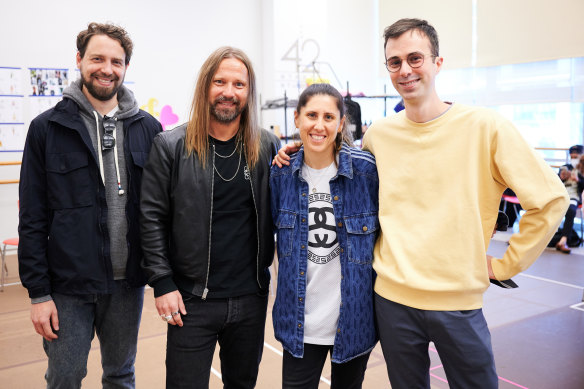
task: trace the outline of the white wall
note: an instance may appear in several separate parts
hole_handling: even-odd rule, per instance
[[[155,98],[154,113],[168,104],[179,117],[179,123],[186,121],[198,70],[211,51],[224,44],[241,48],[250,56],[258,77],[258,88],[264,101],[283,96],[284,89],[294,99],[312,73],[302,71],[317,54],[315,41],[319,48],[317,60],[331,65],[336,77],[327,65],[317,64],[320,75],[344,92],[349,81],[351,94],[362,92],[368,95],[382,94],[386,83],[388,93],[395,93],[383,66],[382,32],[385,25],[403,16],[422,17],[436,7],[409,7],[407,12],[394,0],[167,0],[107,0],[91,3],[68,0],[49,2],[40,0],[2,2],[0,21],[0,66],[62,68],[75,68],[75,37],[90,21],[113,22],[126,28],[134,41],[135,49],[126,77],[141,106]],[[0,185],[0,240],[17,234],[17,184]],[[448,4],[463,4],[455,14],[438,6],[437,23],[453,24],[455,32],[471,23],[466,18],[470,0],[448,0]],[[383,101],[359,99],[363,120],[375,120],[383,115]],[[443,51],[455,50],[468,51],[468,34],[458,38],[447,39],[449,29],[443,25]],[[283,110],[261,111],[263,127],[274,125],[284,127]],[[18,179],[19,166],[0,166],[0,179]],[[296,41],[299,46],[299,73],[295,61],[281,60]],[[0,152],[0,161],[21,160],[21,153]],[[289,132],[293,131],[293,109],[289,109],[287,121]],[[25,132],[30,118],[25,103],[24,116]],[[390,112],[397,100],[388,101],[387,107]],[[416,5],[427,4],[430,0],[415,0]],[[561,0],[569,5],[580,0]]]
[[[383,88],[378,81],[377,64],[380,60],[381,49],[378,45],[378,0],[363,0],[358,2],[350,0],[219,0],[215,1],[191,0],[156,1],[108,0],[91,3],[68,0],[48,3],[40,0],[11,1],[9,7],[3,6],[0,27],[0,66],[60,68],[75,68],[76,34],[92,21],[117,23],[127,29],[136,45],[126,78],[140,105],[147,105],[150,99],[156,99],[158,104],[153,111],[159,111],[165,105],[170,105],[179,118],[179,123],[186,120],[198,69],[211,51],[224,44],[241,48],[251,57],[258,79],[258,88],[264,100],[282,96],[284,87],[297,81],[296,65],[292,62],[280,60],[297,38],[301,43],[308,39],[314,39],[321,49],[317,59],[331,64],[340,81],[340,86],[325,65],[321,66],[321,74],[342,91],[349,80],[351,92],[381,93]],[[0,185],[0,238],[17,235],[17,185]],[[264,111],[262,125],[284,125],[283,111]],[[0,179],[17,179],[20,168],[0,166]],[[21,160],[21,153],[0,153],[0,160]],[[305,61],[315,56],[309,43],[300,54]],[[297,88],[293,88],[292,97],[297,98]],[[26,129],[30,119],[25,111]],[[292,109],[289,116],[291,126]]]
[[[381,50],[378,46],[377,9],[377,0],[354,1],[348,0],[277,0],[269,3],[270,7],[263,6],[267,14],[274,15],[268,20],[264,20],[264,31],[269,37],[264,36],[265,69],[271,69],[271,73],[266,73],[266,85],[262,94],[263,101],[283,97],[283,89],[287,91],[288,97],[297,98],[298,89],[302,90],[306,85],[306,79],[318,75],[309,69],[311,61],[316,57],[316,61],[331,64],[316,64],[321,77],[330,80],[330,83],[343,92],[347,89],[345,84],[349,81],[351,93],[363,92],[367,94],[380,93],[384,88],[378,84],[376,72]],[[279,125],[283,133],[284,120],[283,110],[262,112],[264,126]],[[294,131],[293,118],[293,108],[288,111],[288,132]],[[282,59],[289,50],[288,57],[296,57],[295,42],[298,46],[299,63]]]
[[[90,3],[68,0],[53,2],[32,0],[28,1],[10,1],[10,7],[3,3],[0,27],[0,66],[14,67],[75,68],[76,36],[91,21],[116,23],[126,28],[134,42],[135,47],[126,78],[140,105],[146,105],[151,98],[158,100],[158,112],[165,105],[170,105],[179,118],[179,123],[186,120],[198,69],[210,53],[219,46],[228,45],[239,47],[247,53],[256,67],[256,73],[262,74],[262,45],[261,0],[246,0],[188,1],[184,0],[160,1],[149,0],[137,1],[104,0]],[[0,185],[0,239],[17,235],[17,212],[18,184]],[[18,179],[19,167],[0,166],[0,179]],[[0,152],[0,161],[21,160],[21,153]],[[31,118],[27,116],[25,107],[25,131]]]

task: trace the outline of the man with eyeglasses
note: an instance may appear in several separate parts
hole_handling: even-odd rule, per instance
[[[439,56],[438,37],[434,28],[425,21],[417,19],[402,19],[385,29],[385,63],[394,86],[403,99],[405,110],[375,123],[368,129],[363,146],[375,155],[380,179],[379,200],[381,233],[374,251],[374,268],[377,274],[375,289],[375,306],[380,338],[392,388],[430,388],[428,345],[433,342],[439,354],[451,388],[497,388],[498,384],[489,332],[482,310],[482,297],[492,279],[505,280],[524,270],[534,262],[551,238],[568,206],[568,197],[558,177],[524,140],[512,124],[493,111],[445,102],[437,96],[435,80],[443,65],[443,58]],[[501,193],[508,187],[514,190],[526,212],[520,223],[520,232],[511,238],[509,247],[501,259],[490,257],[486,252],[497,217]]]
[[[77,37],[77,63],[81,77],[63,91],[63,100],[54,107],[35,118],[30,125],[24,150],[20,177],[19,270],[22,283],[28,290],[31,301],[31,318],[36,332],[43,336],[43,346],[48,358],[48,368],[45,375],[48,388],[79,388],[87,372],[86,365],[94,333],[99,337],[103,371],[102,387],[135,388],[134,366],[146,278],[141,267],[142,254],[138,221],[142,170],[156,134],[162,131],[161,123],[139,108],[133,93],[122,84],[132,54],[133,44],[126,31],[116,25],[91,23]]]

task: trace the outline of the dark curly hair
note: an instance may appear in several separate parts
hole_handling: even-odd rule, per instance
[[[133,49],[133,43],[128,34],[122,27],[111,24],[102,24],[93,22],[89,24],[87,29],[80,32],[77,37],[76,44],[81,58],[83,58],[90,39],[96,35],[105,35],[119,42],[124,50],[125,54],[125,65],[129,64]]]

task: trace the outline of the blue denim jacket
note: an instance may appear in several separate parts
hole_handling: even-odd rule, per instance
[[[373,303],[373,272],[372,268],[373,250],[379,227],[378,216],[378,177],[374,157],[369,153],[343,144],[339,154],[338,174],[330,180],[330,187],[338,239],[341,249],[341,301],[340,314],[332,357],[333,362],[342,363],[368,352],[375,346],[377,339],[374,322]],[[303,160],[303,147],[299,152],[291,156],[290,165],[282,168],[273,167],[270,174],[271,204],[272,215],[277,232],[278,274],[277,295],[273,311],[273,324],[276,337],[287,351],[296,357],[303,357],[304,323],[308,236],[308,185],[301,175]]]

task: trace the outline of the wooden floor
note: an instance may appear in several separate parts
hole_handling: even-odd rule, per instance
[[[580,304],[584,288],[584,250],[580,249],[571,255],[564,255],[548,248],[532,268],[514,279],[521,286],[514,291],[491,287],[485,295],[484,311],[491,330],[500,388],[545,388],[584,389],[584,304]],[[47,363],[40,336],[35,333],[29,318],[29,301],[26,291],[18,282],[16,259],[13,255],[8,257],[9,277],[4,292],[0,294],[0,388],[43,388],[45,384],[43,378]],[[163,388],[165,377],[164,361],[166,325],[160,320],[154,307],[152,290],[147,288],[139,338],[136,367],[138,388]],[[264,352],[257,387],[261,389],[272,389],[281,387],[281,345],[274,339],[271,321],[272,296],[270,300]],[[371,354],[363,388],[389,388],[386,368],[379,344]],[[98,344],[95,340],[89,357],[88,374],[83,383],[84,388],[100,388],[100,358]],[[431,388],[448,388],[439,357],[431,344],[429,351],[431,358]],[[505,251],[508,236],[498,233],[489,250],[493,256]],[[210,388],[222,388],[218,358],[216,352],[210,383]],[[329,388],[330,369],[326,366],[319,388]]]

